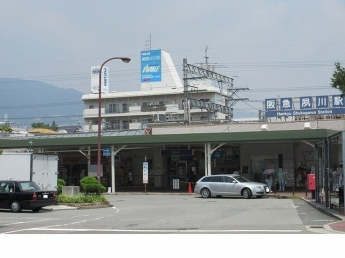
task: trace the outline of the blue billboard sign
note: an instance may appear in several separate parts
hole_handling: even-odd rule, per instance
[[[161,69],[161,50],[152,50],[148,51],[141,51],[141,83],[150,82],[160,82],[162,78]]]

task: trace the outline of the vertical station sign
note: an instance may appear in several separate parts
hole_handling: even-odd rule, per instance
[[[150,82],[159,82],[162,80],[161,67],[161,50],[152,50],[148,51],[141,51],[141,83]]]
[[[99,94],[99,74],[100,66],[92,66],[91,69],[91,93]],[[109,71],[108,67],[104,67],[104,65],[102,69],[101,80],[101,92],[104,93],[109,93]]]
[[[143,162],[143,184],[148,184],[148,162]]]

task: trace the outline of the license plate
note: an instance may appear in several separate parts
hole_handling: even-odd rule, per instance
[[[47,194],[43,194],[43,198],[48,198],[48,195]]]

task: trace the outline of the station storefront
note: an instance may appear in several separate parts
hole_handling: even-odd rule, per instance
[[[345,159],[345,132],[341,132],[333,135],[322,140],[315,144],[315,164],[316,168],[315,172],[316,188],[315,193],[316,201],[323,204],[327,207],[332,208],[340,208],[344,207],[344,175],[345,173],[343,163]]]
[[[277,170],[282,169],[286,176],[287,186],[296,186],[295,172],[300,166],[311,172],[314,164],[314,151],[315,143],[335,133],[337,131],[326,129],[307,129],[291,130],[291,125],[300,128],[299,123],[289,123],[289,130],[279,130],[278,126],[286,128],[286,124],[279,123],[275,125],[269,124],[274,130],[265,131],[225,132],[222,125],[212,127],[214,133],[196,133],[174,134],[168,133],[153,135],[133,135],[107,134],[102,137],[102,149],[111,149],[111,155],[102,158],[103,170],[102,183],[108,187],[112,186],[113,175],[115,175],[116,191],[126,186],[126,171],[131,171],[133,178],[133,186],[143,187],[143,163],[146,159],[148,163],[149,186],[156,191],[185,191],[183,182],[199,179],[202,175],[238,172],[251,180],[264,182],[263,170],[270,168]],[[27,148],[29,140],[33,142],[32,148],[35,153],[55,153],[59,155],[60,169],[59,174],[68,180],[68,184],[77,185],[79,180],[83,176],[90,175],[89,167],[96,164],[97,158],[97,138],[93,134],[87,134],[73,135],[42,137],[35,137],[27,139],[0,139],[0,149]],[[164,155],[163,150],[182,150],[192,150],[192,155],[176,155],[172,152]],[[179,187],[175,187],[174,183],[178,178],[180,182]],[[261,125],[252,125],[260,128]],[[238,125],[233,124],[233,129]]]
[[[314,165],[314,142],[308,143],[300,141],[264,142],[253,143],[224,143],[210,144],[213,151],[210,155],[210,172],[207,172],[207,156],[205,152],[207,144],[186,144],[160,145],[124,148],[116,153],[113,165],[110,156],[102,156],[103,174],[101,181],[104,186],[111,187],[111,170],[114,165],[116,191],[128,191],[129,187],[127,176],[130,170],[133,177],[132,189],[138,188],[144,191],[143,176],[143,161],[148,161],[149,176],[147,186],[150,191],[187,191],[187,183],[196,181],[204,175],[230,173],[237,171],[243,176],[254,181],[265,182],[265,176],[262,172],[266,169],[274,169],[278,172],[281,167],[285,175],[285,181],[286,187],[303,187],[300,182],[296,182],[295,174],[299,167],[304,167],[309,173]],[[61,153],[59,177],[65,175],[69,184],[78,185],[77,178],[88,175],[88,161],[83,155],[77,154],[73,157],[68,153]],[[96,152],[91,152],[90,163],[95,165],[96,159]],[[111,148],[105,144],[104,148]],[[61,171],[68,171],[67,175]]]

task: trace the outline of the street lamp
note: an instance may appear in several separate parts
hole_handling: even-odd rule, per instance
[[[98,144],[97,152],[98,150],[97,163],[97,177],[99,182],[100,182],[101,168],[101,126],[102,122],[101,111],[102,100],[101,99],[101,76],[103,67],[108,61],[116,59],[120,59],[125,63],[129,63],[131,59],[127,57],[114,57],[105,61],[101,66],[99,72],[99,86],[98,107],[98,136],[97,140]]]

